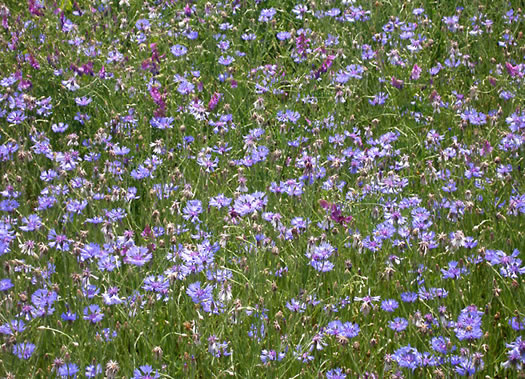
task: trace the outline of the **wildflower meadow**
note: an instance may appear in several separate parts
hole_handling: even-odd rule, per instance
[[[233,0],[208,2],[199,0],[9,0],[0,5],[0,377],[10,378],[369,378],[525,378],[525,74],[525,18],[522,1],[490,0]]]

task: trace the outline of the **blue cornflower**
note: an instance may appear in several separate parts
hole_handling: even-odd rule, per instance
[[[20,343],[13,345],[13,354],[17,356],[18,358],[26,360],[30,358],[32,355],[36,347],[34,344],[25,342],[24,343]]]
[[[400,367],[408,368],[413,371],[422,365],[422,356],[420,352],[416,349],[410,346],[410,344],[400,348],[392,355],[392,359],[397,362]]]
[[[61,234],[57,234],[55,230],[51,229],[48,234],[49,246],[55,248],[59,251],[69,251],[69,243],[71,242],[65,235]]]
[[[401,300],[404,302],[412,303],[417,301],[418,297],[418,294],[414,292],[403,292],[401,295]]]
[[[349,339],[355,337],[359,334],[360,328],[358,324],[349,322],[346,322],[342,324],[342,325],[339,329],[338,333],[342,336]]]
[[[329,370],[326,374],[326,378],[329,379],[342,379],[346,378],[346,374],[343,372],[341,368],[334,368],[336,369]]]
[[[150,23],[147,19],[140,19],[136,21],[135,26],[138,30],[145,30],[149,29],[151,24]]]
[[[374,106],[377,105],[383,105],[388,97],[388,94],[381,92],[380,92],[373,97],[373,98],[368,100],[369,104]]]
[[[513,329],[518,331],[521,330],[525,330],[525,322],[521,321],[520,323],[520,319],[517,317],[513,317],[513,318],[509,320],[509,324]]]
[[[79,97],[75,98],[75,101],[77,105],[81,106],[85,106],[89,105],[92,101],[92,98],[84,96],[83,97]]]
[[[25,327],[25,323],[21,320],[11,320],[11,321],[4,324],[0,326],[0,332],[1,334],[12,335],[23,332],[26,328]]]
[[[404,318],[399,317],[389,322],[389,327],[393,330],[399,332],[403,331],[404,330],[408,327],[408,321]]]
[[[450,261],[447,270],[443,269],[441,269],[443,279],[458,279],[460,278],[462,274],[468,273],[468,269],[467,269],[463,267],[457,267],[458,263],[457,261]]]
[[[88,365],[85,370],[85,376],[88,378],[93,378],[99,375],[102,375],[103,371],[101,364],[96,364],[98,365]]]
[[[79,371],[79,369],[77,365],[73,363],[66,363],[58,368],[58,375],[62,378],[72,377],[76,378]]]
[[[263,349],[261,352],[260,356],[262,363],[266,363],[270,361],[280,361],[286,356],[285,352],[278,353],[274,350],[269,350]]]
[[[228,341],[219,342],[216,336],[215,335],[211,335],[208,339],[208,351],[215,357],[219,358],[223,356],[230,356],[231,354],[231,350],[228,350]]]
[[[72,312],[68,309],[67,311],[61,314],[61,318],[65,321],[75,321],[77,318],[77,314],[73,312]]]
[[[399,307],[399,304],[396,300],[392,299],[388,299],[383,301],[382,300],[381,306],[382,310],[383,310],[387,312],[392,312]]]
[[[454,332],[455,332],[457,337],[460,341],[465,340],[470,340],[478,339],[482,337],[483,333],[481,329],[481,317],[483,314],[483,312],[478,311],[476,306],[469,306],[461,311],[455,324]]]
[[[510,349],[507,353],[508,360],[501,364],[503,367],[508,368],[512,367],[518,370],[518,371],[522,371],[525,365],[525,341],[519,335],[514,342],[505,345]]]
[[[147,263],[151,260],[153,256],[151,252],[145,247],[131,246],[127,252],[124,258],[124,262],[128,264],[132,264],[138,266],[142,266]]]
[[[232,200],[232,199],[227,197],[221,193],[216,196],[211,198],[209,204],[210,206],[215,207],[218,209],[229,206]]]
[[[446,354],[451,351],[455,349],[454,348],[450,343],[450,338],[442,336],[437,336],[439,337],[433,337],[431,340],[431,345],[433,350],[437,352],[442,354]]]
[[[359,325],[348,322],[343,323],[339,320],[335,320],[328,323],[325,333],[329,335],[344,337],[348,339],[356,337],[359,333],[360,329]]]
[[[278,40],[279,39],[281,41],[287,40],[291,38],[291,33],[287,31],[280,31],[282,32],[278,32],[276,36]]]
[[[144,283],[142,287],[144,290],[149,291],[155,292],[163,294],[167,294],[169,287],[169,280],[161,275],[155,277],[155,275],[150,275],[144,279]]]
[[[213,287],[210,285],[208,285],[204,288],[201,287],[201,282],[197,281],[189,285],[186,291],[187,295],[191,297],[192,301],[195,303],[210,303],[213,298],[213,293],[212,295]]]
[[[304,312],[306,309],[306,304],[302,302],[300,302],[295,299],[291,299],[290,302],[287,302],[286,306],[289,310],[293,312],[304,313]]]
[[[94,305],[90,305],[84,309],[84,320],[87,320],[95,324],[99,322],[103,319],[104,315],[101,310],[100,306],[96,305],[98,304],[92,304]]]
[[[459,375],[471,377],[479,370],[483,369],[484,365],[484,361],[481,359],[482,355],[475,352],[473,356],[464,355],[451,357],[451,362],[455,365],[455,370]]]
[[[203,211],[202,204],[200,200],[191,200],[185,205],[187,206],[183,209],[183,213],[182,217],[186,220],[188,220],[193,223],[198,222],[196,223],[200,223],[199,216]]]
[[[179,85],[176,91],[183,95],[186,95],[192,93],[195,87],[192,83],[186,80],[182,80],[179,84]]]
[[[276,13],[276,11],[274,8],[271,8],[267,9],[262,9],[260,15],[258,19],[259,22],[268,22],[272,20]]]
[[[57,124],[53,124],[51,127],[52,131],[56,133],[61,133],[65,132],[68,128],[70,126],[66,123],[60,122]]]
[[[16,110],[9,113],[6,119],[9,123],[17,125],[18,124],[22,123],[27,117],[22,110]]]
[[[188,50],[185,46],[179,44],[175,44],[177,45],[172,46],[170,50],[172,54],[176,57],[180,57],[186,54]]]
[[[162,130],[168,129],[172,129],[173,127],[172,122],[173,124],[174,118],[172,117],[153,117],[150,121],[150,125],[154,128]],[[129,148],[128,151],[129,153]]]
[[[218,62],[219,64],[227,66],[234,62],[236,60],[231,56],[229,55],[225,57],[223,56],[219,57]]]
[[[11,280],[12,279],[7,278],[5,279],[1,279],[0,282],[0,291],[6,291],[13,287],[14,286]]]
[[[42,310],[49,315],[54,312],[53,303],[57,300],[58,296],[56,292],[45,289],[38,289],[31,295],[31,300],[34,306],[40,310]]]

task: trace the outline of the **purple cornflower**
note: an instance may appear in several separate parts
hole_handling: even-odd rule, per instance
[[[415,63],[412,69],[411,76],[411,80],[415,80],[419,79],[420,76],[422,72],[422,69],[416,64]]]
[[[99,306],[97,304],[93,304],[86,307],[84,309],[84,320],[87,320],[95,324],[99,322],[103,319],[104,315],[101,310]]]
[[[30,358],[32,355],[36,347],[34,344],[25,342],[24,343],[20,343],[13,345],[13,354],[17,356],[18,358],[26,360]]]
[[[223,96],[223,94],[218,92],[215,92],[212,96],[208,104],[208,107],[207,107],[209,111],[213,110],[218,104],[220,100]]]

